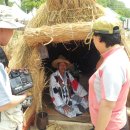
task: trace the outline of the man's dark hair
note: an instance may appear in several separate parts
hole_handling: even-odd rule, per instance
[[[116,44],[121,44],[121,36],[119,32],[111,34],[94,33],[94,36],[99,36],[100,38],[100,42],[105,42],[106,46],[107,47],[114,46]],[[116,26],[113,30],[117,30]]]
[[[5,66],[3,67],[8,67],[8,63],[9,63],[8,59],[3,49],[0,47],[0,63],[1,63]]]

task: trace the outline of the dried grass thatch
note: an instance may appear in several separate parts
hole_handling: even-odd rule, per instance
[[[95,19],[104,14],[102,7],[101,7],[97,4],[96,4],[95,0],[47,0],[47,2],[41,6],[37,12],[37,15],[28,23],[27,28],[38,28],[42,26],[44,27],[48,27],[48,32],[52,25],[62,24],[63,23],[74,23],[78,22],[77,25],[81,22],[90,22],[94,19]],[[34,113],[36,113],[40,110],[42,109],[41,98],[43,88],[47,85],[45,81],[46,77],[44,73],[44,67],[41,66],[40,52],[38,50],[38,45],[37,43],[37,47],[32,46],[28,46],[27,42],[29,43],[29,41],[25,41],[26,40],[23,34],[17,41],[17,46],[15,46],[13,53],[13,59],[11,59],[10,63],[10,67],[13,68],[21,68],[25,67],[29,69],[31,73],[33,81],[34,86],[31,91],[33,95],[33,102],[31,107],[26,110],[25,115],[25,120],[26,118],[25,124],[28,123]],[[69,28],[65,33],[66,37],[66,39],[69,38],[67,35],[70,30],[70,33],[72,29],[71,27],[69,31]],[[43,39],[38,42],[48,42],[48,40]],[[74,27],[72,32],[78,31],[76,32],[80,31],[75,29]],[[44,30],[38,30],[42,32],[43,33]],[[62,27],[64,28],[66,26],[62,26],[61,29]],[[38,35],[40,35],[40,32],[39,33]],[[59,31],[58,29],[57,32]]]
[[[56,43],[61,42],[67,42],[72,40],[76,40],[76,41],[85,39],[88,34],[89,32],[90,34],[91,28],[91,22],[79,22],[77,23],[66,23],[60,24],[49,26],[43,26],[39,28],[27,28],[24,34],[24,36],[26,43],[30,46],[35,46],[39,44],[48,44],[52,42]]]
[[[81,129],[84,130],[88,130],[92,129],[92,124],[88,123],[73,122],[63,121],[57,121],[51,120],[48,126],[47,125],[47,130],[71,130],[69,129],[77,130]]]
[[[42,105],[41,101],[42,91],[45,84],[45,78],[46,80],[44,73],[44,68],[41,67],[41,62],[40,55],[37,48],[32,48],[27,46],[27,44],[25,44],[25,42],[22,37],[16,42],[20,43],[17,47],[19,48],[15,49],[14,50],[14,55],[12,60],[11,58],[10,64],[11,65],[9,65],[11,69],[24,68],[24,67],[29,69],[31,73],[33,81],[33,87],[31,91],[33,96],[33,102],[31,107],[27,109],[24,115],[25,115],[25,121],[27,121],[28,122],[34,113],[37,112],[42,109]]]
[[[47,0],[47,2],[41,6],[37,12],[37,13],[36,17],[33,18],[28,25],[28,27],[35,27],[33,28],[39,27],[43,25],[55,25],[55,24],[79,22],[88,22],[101,16],[104,15],[104,10],[102,6],[98,5],[95,1],[96,0]]]

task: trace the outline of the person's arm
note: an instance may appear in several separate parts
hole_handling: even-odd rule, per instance
[[[118,70],[114,67],[112,68],[111,65],[106,67],[105,68],[102,74],[101,79],[101,96],[100,105],[99,107],[97,121],[95,126],[95,130],[105,130],[109,123],[111,119],[112,112],[114,108],[120,92],[121,91],[122,81],[121,73],[118,73],[121,71],[116,71]],[[109,68],[110,66],[111,68]]]
[[[98,116],[95,128],[95,130],[105,130],[111,118],[112,111],[115,106],[116,102],[112,101],[104,100],[102,100],[100,104]]]
[[[6,105],[0,106],[0,112],[4,111],[16,106],[17,105],[24,101],[25,99],[28,95],[29,94],[25,93],[22,95],[16,95],[18,96],[12,95],[11,102],[7,103]]]
[[[81,84],[76,80],[75,80],[73,76],[68,72],[69,78],[71,82],[72,87],[75,93],[79,95],[81,97],[85,97],[86,99],[87,95],[87,92]]]

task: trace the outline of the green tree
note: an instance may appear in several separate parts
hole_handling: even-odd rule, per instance
[[[9,6],[12,5],[12,2],[9,2],[9,0],[0,0],[0,4],[3,5]]]
[[[108,3],[109,0],[97,0],[98,3],[105,7],[109,7],[108,6],[109,1]]]
[[[31,11],[34,7],[38,8],[41,4],[45,2],[47,0],[21,0],[21,5],[22,11],[23,9],[26,13],[27,12]],[[10,2],[8,1],[10,0],[0,0],[0,4],[7,5],[8,6],[10,6],[14,3]]]
[[[5,4],[8,6],[9,5],[9,1],[7,0],[5,0]]]
[[[21,6],[23,10],[27,12],[31,11],[34,7],[38,8],[42,3],[46,1],[47,0],[21,0]]]
[[[0,4],[4,4],[4,1],[2,0],[0,0]]]
[[[129,17],[130,19],[130,8],[126,8],[124,3],[120,1],[116,0],[97,0],[97,2],[105,7],[109,7],[110,8],[116,12],[124,17]]]

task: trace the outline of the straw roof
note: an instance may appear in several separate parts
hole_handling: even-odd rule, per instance
[[[57,43],[63,41],[61,42],[72,40],[84,40],[86,35],[91,31],[91,25],[90,27],[91,21],[103,15],[104,14],[103,9],[103,8],[96,3],[95,0],[47,0],[38,10],[36,16],[29,22],[23,35],[22,34],[18,40],[17,38],[17,48],[16,45],[13,54],[13,59],[10,60],[10,67],[13,68],[21,68],[25,67],[29,69],[31,73],[34,85],[31,91],[33,95],[33,101],[32,106],[27,109],[24,116],[26,120],[25,123],[27,123],[30,119],[32,115],[32,114],[36,113],[41,110],[42,110],[42,105],[41,101],[42,91],[46,85],[46,77],[44,73],[44,67],[41,66],[41,60],[40,53],[38,49],[39,45],[38,43],[44,43],[52,42],[52,41]]]
[[[37,12],[37,13],[36,17],[33,18],[28,25],[28,27],[32,27],[34,28],[39,27],[43,25],[49,25],[49,26],[57,24],[66,23],[82,22],[85,22],[92,21],[92,19],[95,19],[99,17],[104,14],[103,9],[103,7],[102,7],[95,2],[95,0],[47,0],[47,2],[42,5],[41,6]]]
[[[40,7],[35,18],[32,19],[29,23],[25,31],[24,38],[27,44],[31,45],[29,46],[34,46],[40,43],[44,43],[46,44],[52,42],[64,42],[72,40],[81,40],[85,39],[85,37],[91,30],[91,22],[97,18],[103,15],[104,15],[104,8],[96,3],[94,0],[63,0],[62,2],[59,0],[48,0],[47,2]],[[77,34],[75,33],[78,32]]]

